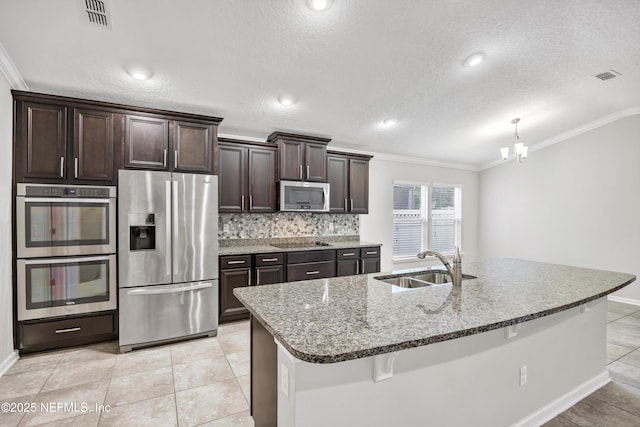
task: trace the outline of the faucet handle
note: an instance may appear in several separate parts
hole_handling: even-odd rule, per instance
[[[456,245],[455,249],[455,253],[453,258],[453,262],[456,263],[462,263],[458,245],[457,247]]]

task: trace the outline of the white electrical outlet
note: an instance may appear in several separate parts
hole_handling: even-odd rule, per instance
[[[223,232],[225,233],[229,233],[229,225],[227,224],[223,224]]]
[[[527,384],[527,380],[528,372],[527,365],[523,365],[525,366],[520,367],[519,374],[520,372],[520,386],[523,386]]]

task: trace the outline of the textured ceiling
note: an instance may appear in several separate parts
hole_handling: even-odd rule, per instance
[[[112,28],[107,30],[88,25],[83,15],[84,0],[0,0],[0,41],[30,90],[213,115],[224,118],[219,132],[263,138],[275,129],[332,137],[331,146],[418,157],[477,168],[498,159],[500,146],[512,144],[512,118],[521,117],[519,130],[522,141],[529,145],[539,144],[608,116],[640,108],[640,0],[543,0],[529,1],[481,0],[334,0],[332,7],[323,13],[309,10],[303,0],[156,0],[110,1]],[[123,69],[129,64],[144,64],[153,71],[152,79],[142,82],[132,80]],[[486,61],[475,69],[461,66],[465,58],[478,50],[486,53]],[[287,109],[274,100],[283,93],[292,94],[299,101]],[[608,81],[597,80],[594,75],[613,69],[624,75]],[[383,128],[380,121],[391,116],[400,120],[394,127]]]

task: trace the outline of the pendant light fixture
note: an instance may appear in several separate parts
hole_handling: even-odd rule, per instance
[[[518,124],[521,118],[516,118],[510,121],[515,125],[514,140],[514,149],[515,155],[518,161],[521,162],[527,158],[528,151],[528,147],[523,144],[520,140],[518,133]],[[509,160],[509,146],[500,149],[503,160]]]

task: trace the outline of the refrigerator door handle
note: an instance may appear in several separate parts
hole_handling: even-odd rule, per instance
[[[172,194],[173,207],[171,210],[171,215],[173,218],[173,225],[171,233],[172,237],[173,245],[177,244],[178,240],[178,235],[177,237],[179,223],[178,208],[178,180],[172,180],[173,193]],[[179,280],[175,277],[181,273],[179,268],[177,256],[173,256],[173,270],[174,280]]]
[[[183,287],[164,289],[148,289],[149,287],[141,288],[143,289],[136,289],[128,290],[127,293],[129,295],[146,295],[161,294],[178,293],[191,291],[205,289],[213,287],[213,283],[209,282],[192,285],[188,285]]]
[[[165,181],[166,199],[166,209],[165,213],[166,219],[165,223],[166,227],[165,246],[165,271],[166,275],[171,275],[171,270],[172,258],[171,254],[172,250],[171,236],[172,238],[171,229],[171,180]]]

